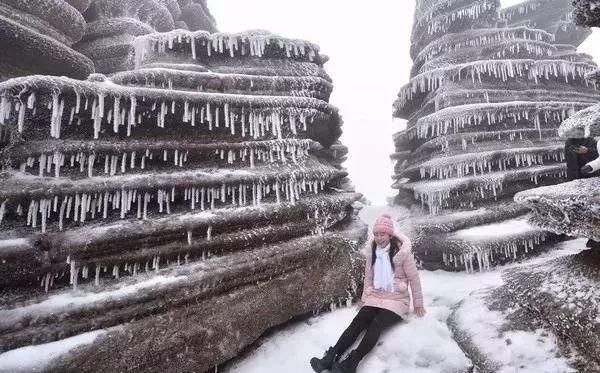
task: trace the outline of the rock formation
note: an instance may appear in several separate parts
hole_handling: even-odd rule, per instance
[[[598,354],[600,347],[600,251],[596,249],[586,249],[577,254],[556,259],[542,266],[530,266],[508,272],[505,276],[507,282],[503,289],[504,293],[503,297],[520,308],[528,311],[531,320],[553,331],[564,343],[581,357],[578,372],[600,372],[600,358]],[[515,201],[531,210],[530,221],[541,228],[555,233],[589,238],[600,242],[600,230],[598,225],[600,200],[599,193],[600,179],[596,177],[527,190],[516,194]],[[597,104],[575,114],[561,124],[558,133],[563,139],[600,135],[598,124],[600,108]],[[595,9],[589,7],[589,1],[576,1],[575,19],[581,24],[598,26]],[[593,85],[598,75],[596,71],[587,75]]]
[[[581,25],[591,27],[596,27],[600,26],[600,7],[598,7],[598,0],[572,0],[571,2],[575,8],[574,12],[575,18],[575,23]]]
[[[414,63],[410,82],[401,89],[394,107],[394,115],[408,120],[407,128],[394,136],[396,151],[392,157],[397,160],[394,186],[400,190],[397,202],[412,205],[416,211],[425,210],[413,223],[416,254],[426,268],[443,268],[451,270],[480,270],[534,252],[559,237],[526,222],[527,208],[513,203],[513,194],[540,185],[554,184],[563,180],[565,172],[563,145],[557,134],[558,125],[572,114],[597,102],[600,95],[584,77],[596,68],[591,57],[575,51],[590,31],[571,24],[572,13],[567,0],[533,0],[505,9],[499,9],[497,0],[455,0],[439,1],[417,0],[411,50]]]
[[[507,272],[504,298],[530,311],[530,318],[550,329],[581,356],[581,366],[577,371],[586,372],[596,372],[600,370],[600,359],[597,352],[600,347],[600,293],[598,285],[600,281],[600,249],[586,249],[577,254],[556,259],[543,266],[532,266]],[[517,194],[514,200],[531,209],[530,221],[541,228],[560,234],[585,237],[600,241],[600,231],[598,223],[600,216],[598,212],[599,200],[598,189],[600,182],[599,178],[589,178],[556,185],[532,189]]]
[[[74,48],[93,60],[97,71],[101,73],[111,73],[117,71],[133,70],[134,66],[133,55],[134,57],[133,41],[136,36],[144,35],[156,32],[166,32],[175,29],[184,29],[193,31],[202,30],[210,32],[217,32],[215,21],[209,11],[205,1],[147,0],[95,0],[84,15],[87,22],[86,31],[82,39]]]
[[[86,23],[82,14],[89,5],[89,1],[81,0],[32,0],[28,1],[16,0],[0,0],[0,7],[0,63],[0,82],[12,77],[33,74],[64,75],[80,79],[84,78],[94,71],[93,63],[90,59],[72,49],[72,45],[80,40],[84,34]]]
[[[598,268],[600,264],[600,252],[595,250],[548,260],[540,259],[538,263],[512,267],[503,273],[504,283],[501,287],[477,291],[459,303],[447,320],[455,339],[480,372],[495,372],[507,370],[507,365],[517,370],[548,372],[572,372],[591,373],[600,371],[600,360],[597,352],[600,347],[599,302],[597,284],[600,279]],[[535,349],[547,351],[546,360],[541,360]],[[565,247],[586,241],[576,240],[557,245]]]
[[[0,119],[3,171],[0,176],[0,351],[59,340],[95,330],[106,331],[92,343],[55,362],[49,371],[74,372],[126,371],[153,372],[207,371],[235,356],[269,329],[293,318],[354,298],[361,266],[356,249],[367,231],[357,222],[354,204],[361,196],[353,191],[341,165],[347,149],[338,142],[342,124],[337,109],[328,103],[333,84],[323,69],[324,60],[315,44],[258,31],[236,34],[178,30],[137,36],[132,42],[134,68],[109,75],[93,74],[85,81],[53,76],[27,76],[0,83]],[[154,17],[154,4],[162,4],[173,16],[175,1],[102,1],[95,1],[86,14],[110,14],[118,18],[93,20],[86,36],[98,33],[100,41],[112,32],[158,29],[169,18]],[[119,19],[122,9],[136,14],[139,22]],[[122,65],[106,63],[103,67],[121,71]],[[112,51],[93,60],[102,62]]]

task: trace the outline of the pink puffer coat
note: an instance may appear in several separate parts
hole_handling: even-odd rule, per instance
[[[365,306],[369,306],[387,309],[397,314],[402,317],[409,313],[410,309],[410,296],[408,288],[410,285],[414,307],[423,307],[423,298],[420,280],[414,258],[412,253],[410,240],[406,236],[396,233],[396,236],[401,242],[399,250],[393,258],[394,266],[394,290],[392,293],[373,289],[372,246],[372,241],[368,241],[366,249],[366,260],[364,282],[364,288],[362,298]]]

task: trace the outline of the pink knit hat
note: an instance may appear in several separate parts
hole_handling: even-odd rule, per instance
[[[383,214],[377,218],[373,227],[373,233],[386,233],[393,237],[394,234],[394,226],[393,221],[391,216],[387,214]]]

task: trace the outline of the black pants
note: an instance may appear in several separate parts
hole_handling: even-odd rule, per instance
[[[567,166],[567,180],[570,181],[577,179],[592,177],[594,176],[598,176],[598,173],[587,175],[582,174],[581,169],[585,164],[598,158],[598,154],[596,146],[596,140],[593,138],[568,138],[565,143],[565,154]],[[584,154],[579,154],[573,151],[579,146],[584,146],[588,148],[588,152]]]
[[[365,335],[356,349],[358,356],[362,359],[367,353],[371,351],[376,344],[382,332],[403,320],[402,318],[393,312],[385,309],[367,306],[363,306],[353,320],[347,329],[343,333],[334,347],[335,352],[338,356],[344,353],[357,339],[362,332],[365,331]]]

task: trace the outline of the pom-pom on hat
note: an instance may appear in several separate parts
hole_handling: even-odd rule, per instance
[[[383,214],[377,218],[373,227],[373,233],[386,233],[393,237],[394,233],[394,226],[392,218],[389,214]]]

